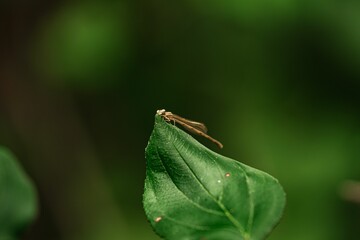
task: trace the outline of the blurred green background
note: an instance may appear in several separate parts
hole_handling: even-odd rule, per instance
[[[0,143],[13,151],[37,186],[41,209],[37,220],[24,235],[23,240],[144,240],[159,239],[152,231],[145,217],[141,204],[145,171],[144,150],[151,132],[156,110],[164,108],[187,118],[205,122],[209,129],[209,134],[224,143],[224,150],[219,150],[205,139],[198,140],[220,153],[267,172],[279,179],[287,193],[287,205],[284,217],[269,239],[278,240],[320,240],[357,239],[360,234],[360,205],[346,200],[339,193],[345,180],[360,180],[360,2],[348,0],[276,0],[272,1],[228,0],[199,0],[165,1],[160,0],[88,1],[2,0],[0,4]]]

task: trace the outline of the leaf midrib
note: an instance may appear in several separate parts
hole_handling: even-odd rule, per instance
[[[181,191],[176,184],[174,184],[177,189],[178,189],[180,193],[182,193],[185,198],[189,200],[189,202],[197,207],[203,211],[214,215],[223,216],[224,214],[219,211],[214,211],[216,210],[209,209],[200,205],[187,196],[184,192]],[[163,162],[163,161],[158,152],[158,149],[156,152],[161,163],[170,179],[172,180],[172,178]]]
[[[202,183],[190,167],[185,160],[185,159],[175,145],[172,142],[172,144],[178,153],[180,157],[181,157],[188,168],[196,180],[199,184],[205,191],[214,202],[221,208],[225,215],[228,219],[235,227],[239,232],[243,238],[244,240],[248,239],[248,235],[242,227],[241,225],[236,219],[224,205],[216,199]]]

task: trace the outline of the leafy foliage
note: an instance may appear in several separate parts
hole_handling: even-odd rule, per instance
[[[250,239],[254,240],[263,239],[267,236],[278,222],[282,214],[285,203],[285,194],[277,180],[268,174],[245,165],[239,162],[220,155],[206,148],[189,135],[180,129],[164,121],[160,116],[156,116],[154,129],[150,138],[146,151],[147,166],[144,197],[143,201],[146,214],[154,229],[159,235],[167,239],[234,239],[243,240]]]
[[[0,147],[0,240],[5,240],[16,239],[16,237],[34,218],[37,212],[36,197],[33,185],[17,162],[14,156],[6,149]]]

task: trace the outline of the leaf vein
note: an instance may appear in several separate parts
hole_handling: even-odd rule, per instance
[[[192,224],[188,224],[181,221],[179,221],[173,218],[166,216],[165,214],[164,217],[162,221],[167,220],[174,222],[185,227],[186,227],[197,230],[206,231],[212,229],[209,227],[205,226],[201,226]]]
[[[210,192],[202,183],[200,180],[187,163],[184,158],[174,144],[173,143],[174,148],[175,148],[179,155],[183,160],[197,181],[200,185],[207,193],[223,211],[225,215],[228,219],[235,227],[243,237],[243,238],[247,239],[246,238],[245,236],[247,235],[244,230],[240,223],[238,221],[223,204],[214,197]],[[215,160],[216,164],[218,163]]]
[[[200,205],[187,196],[184,192],[182,192],[174,182],[165,165],[163,162],[163,160],[160,156],[157,149],[157,151],[156,152],[158,157],[168,176],[172,181],[181,194],[192,204],[203,211],[211,214],[220,216],[224,216],[225,215],[221,212],[210,209],[207,208]]]

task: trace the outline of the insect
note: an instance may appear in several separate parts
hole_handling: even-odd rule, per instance
[[[172,121],[179,124],[184,128],[190,132],[204,137],[216,144],[220,149],[224,147],[223,146],[222,143],[211,137],[207,134],[207,130],[206,126],[202,123],[186,119],[170,112],[169,112],[164,109],[160,109],[162,110],[157,110],[157,114],[161,116],[166,120],[164,121],[170,122]]]

